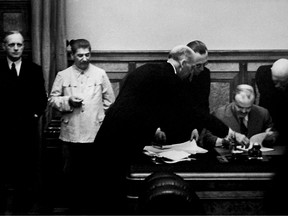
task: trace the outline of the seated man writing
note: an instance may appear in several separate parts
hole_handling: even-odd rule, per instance
[[[244,135],[249,139],[254,135],[263,132],[267,132],[267,135],[265,139],[267,144],[268,139],[270,144],[275,142],[277,136],[277,132],[272,131],[273,124],[272,119],[270,115],[268,110],[262,107],[258,106],[254,104],[255,99],[255,95],[253,87],[246,84],[242,84],[237,86],[235,91],[233,95],[233,102],[230,103],[215,110],[213,113],[216,117],[222,121],[229,127],[234,131],[238,132]],[[218,137],[214,135],[209,131],[207,131],[203,138],[203,142],[206,148],[210,148],[216,146],[221,146],[226,140]]]

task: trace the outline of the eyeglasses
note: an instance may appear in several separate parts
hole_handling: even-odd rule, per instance
[[[203,66],[204,68],[208,63],[209,62],[204,62],[206,63],[196,64],[195,67],[199,69]]]

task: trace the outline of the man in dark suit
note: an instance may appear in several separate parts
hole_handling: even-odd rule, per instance
[[[195,62],[194,73],[192,81],[188,83],[188,90],[186,91],[187,95],[188,102],[190,102],[191,106],[201,110],[204,112],[208,113],[210,112],[209,105],[210,85],[211,81],[210,75],[210,71],[206,66],[208,63],[208,49],[204,43],[198,40],[194,40],[187,44],[187,46],[191,48],[195,53]]]
[[[93,179],[93,185],[96,187],[95,192],[101,201],[96,207],[99,213],[123,213],[123,207],[125,207],[125,182],[126,174],[131,163],[141,157],[144,146],[150,144],[154,137],[155,132],[158,127],[164,128],[175,128],[175,130],[188,126],[192,132],[196,125],[202,125],[208,128],[220,137],[224,137],[233,134],[229,128],[218,119],[210,115],[204,115],[196,110],[195,111],[185,105],[183,98],[185,95],[183,91],[183,80],[192,78],[195,61],[195,54],[192,49],[184,45],[180,45],[175,47],[170,51],[168,61],[162,64],[145,64],[127,75],[117,98],[115,102],[109,109],[95,139],[95,156],[93,166],[90,170],[94,170],[101,175]]]
[[[22,58],[24,47],[24,39],[21,33],[17,31],[10,31],[3,38],[2,47],[6,54],[6,58],[2,59],[0,63],[0,67],[2,80],[1,89],[1,112],[2,116],[1,138],[2,138],[0,154],[1,178],[1,203],[2,211],[5,211],[5,207],[7,202],[7,197],[11,196],[8,192],[12,189],[12,213],[17,214],[26,214],[32,206],[32,197],[36,182],[38,177],[37,172],[39,156],[39,148],[38,119],[44,112],[47,102],[47,98],[42,71],[41,67],[29,61]]]
[[[222,121],[233,130],[242,134],[243,134],[249,138],[258,133],[266,132],[269,137],[275,136],[275,132],[272,132],[273,124],[272,119],[267,109],[256,105],[254,105],[255,95],[253,87],[249,85],[245,84],[241,84],[237,86],[233,96],[233,102],[232,102],[217,109],[212,113]],[[210,148],[215,146],[221,146],[223,142],[223,139],[211,134],[212,133],[207,132],[204,137],[204,143],[207,148]]]
[[[193,76],[192,80],[184,80],[183,84],[187,90],[184,91],[185,97],[182,97],[187,101],[187,106],[202,112],[207,115],[210,111],[209,105],[210,85],[211,81],[210,76],[210,70],[206,67],[205,67],[208,63],[208,49],[204,43],[198,40],[195,40],[188,43],[187,46],[191,48],[195,53],[195,66],[193,69]],[[194,130],[192,135],[188,127],[183,127],[183,131],[175,131],[174,129],[171,131],[164,131],[158,128],[155,135],[155,141],[162,143],[168,144],[172,144],[186,141],[192,138],[201,141],[201,139],[199,139],[199,135],[203,129],[200,125],[195,125],[197,131]]]
[[[279,133],[279,137],[277,142],[282,145],[286,145],[287,141],[286,136],[288,132],[287,121],[288,123],[288,86],[288,59],[279,59],[272,65],[264,65],[259,67],[256,73],[255,78],[256,86],[258,91],[259,101],[259,105],[268,109],[271,115],[276,129]]]

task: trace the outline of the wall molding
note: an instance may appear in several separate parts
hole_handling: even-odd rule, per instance
[[[288,58],[288,49],[281,50],[209,50],[209,61],[215,62],[240,61],[274,61],[280,58],[284,57]],[[169,50],[157,50],[159,51],[152,50],[144,51],[140,50],[132,51],[126,50],[128,51],[116,51],[110,50],[104,51],[100,51],[92,50],[92,61],[117,61],[121,62],[134,61],[144,62],[151,61],[163,61],[167,59],[168,54]]]

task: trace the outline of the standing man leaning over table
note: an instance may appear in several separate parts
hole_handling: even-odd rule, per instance
[[[198,40],[195,40],[188,43],[187,46],[191,48],[195,53],[195,65],[193,68],[193,76],[192,80],[187,79],[183,81],[183,85],[187,88],[184,92],[186,94],[185,98],[187,102],[187,106],[191,107],[191,109],[196,109],[204,113],[209,114],[210,112],[209,104],[210,86],[211,81],[210,76],[210,70],[206,66],[208,63],[208,48],[203,42]],[[173,127],[172,130],[167,129],[166,131],[162,131],[161,128],[158,128],[155,135],[155,141],[162,143],[171,144],[183,142],[189,139],[196,139],[196,141],[200,141],[199,136],[204,128],[198,127],[201,125],[194,125],[197,130],[193,130],[192,134],[188,127],[183,126],[180,130],[176,130]]]
[[[255,78],[256,85],[258,92],[259,105],[268,109],[272,117],[274,123],[275,129],[279,132],[279,136],[277,140],[277,144],[286,145],[287,141],[288,127],[287,128],[288,116],[288,59],[283,58],[274,62],[273,65],[264,65],[259,67],[256,73]]]
[[[112,87],[106,72],[102,69],[97,67],[90,63],[91,51],[91,44],[85,39],[70,40],[70,43],[74,64],[65,70],[58,72],[56,77],[50,94],[49,101],[50,105],[58,110],[62,113],[61,124],[60,139],[63,147],[64,167],[63,169],[67,184],[66,199],[68,199],[68,205],[71,209],[71,214],[77,213],[78,214],[85,210],[86,195],[85,195],[87,183],[87,172],[91,172],[89,165],[91,157],[96,157],[92,153],[92,148],[95,137],[103,121],[106,112],[115,99]]]
[[[99,198],[95,204],[95,208],[96,213],[105,214],[116,214],[127,213],[125,208],[126,200],[125,183],[126,173],[131,163],[142,155],[142,152],[145,145],[150,145],[154,137],[156,129],[160,126],[162,128],[174,126],[176,128],[184,125],[189,127],[192,132],[195,122],[208,128],[220,137],[233,136],[235,133],[219,120],[210,114],[204,115],[196,110],[195,111],[185,105],[183,98],[183,80],[193,76],[193,68],[195,65],[195,54],[193,50],[187,46],[180,45],[173,48],[169,53],[167,62],[160,64],[146,64],[137,68],[132,72],[127,75],[115,103],[111,106],[95,139],[95,148],[94,152],[95,156],[92,170],[101,173],[101,177],[94,178],[92,182],[95,187],[94,194]],[[244,137],[236,133],[236,137],[239,141]]]

